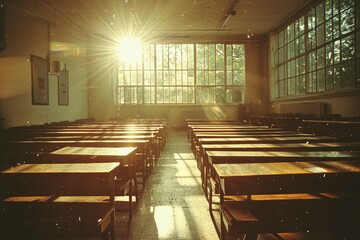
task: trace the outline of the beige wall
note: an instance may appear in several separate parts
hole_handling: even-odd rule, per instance
[[[2,119],[0,128],[6,128],[10,127],[79,119],[87,117],[87,94],[86,83],[87,73],[84,54],[85,48],[85,42],[82,34],[74,28],[69,27],[69,23],[61,20],[61,18],[40,5],[36,5],[35,10],[30,8],[35,6],[30,4],[27,6],[7,5],[6,31],[7,35],[7,48],[0,52],[0,116]],[[31,55],[35,55],[40,57],[50,59],[51,64],[55,60],[63,61],[69,71],[69,106],[58,106],[58,87],[57,76],[53,74],[49,74],[49,105],[32,105],[31,80]],[[49,35],[52,43],[52,50],[49,56]],[[51,22],[56,18],[56,22]]]
[[[262,115],[268,113],[269,103],[269,94],[268,90],[269,86],[267,70],[267,44],[260,42],[250,42],[245,45],[246,74],[245,95],[245,99],[244,104],[249,107],[251,114],[258,115]]]

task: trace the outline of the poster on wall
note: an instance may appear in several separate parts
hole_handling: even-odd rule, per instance
[[[58,80],[58,105],[62,105],[67,106],[69,105],[69,88],[68,75],[68,71],[66,68],[59,73]]]
[[[37,56],[31,55],[31,60],[32,82],[32,104],[35,105],[49,105],[49,96],[48,75],[48,64],[46,59]]]

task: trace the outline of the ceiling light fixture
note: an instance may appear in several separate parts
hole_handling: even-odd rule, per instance
[[[239,1],[240,0],[234,0],[234,1],[229,10],[227,13],[226,17],[223,19],[220,25],[219,29],[222,29],[226,28],[229,23],[232,16],[236,15],[236,11],[235,9]]]

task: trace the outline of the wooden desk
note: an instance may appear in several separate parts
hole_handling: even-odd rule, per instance
[[[120,166],[121,167],[129,165],[134,165],[134,159],[137,147],[65,147],[60,149],[59,149],[50,153],[49,156],[56,161],[63,161],[63,159],[76,158],[76,162],[83,161],[87,162],[91,161],[102,162],[115,162],[113,161],[119,162]],[[71,160],[64,160],[67,161],[73,161]]]
[[[207,157],[204,161],[204,184],[206,196],[210,199],[212,197],[207,194],[211,187],[209,184],[211,180],[214,176],[213,171],[213,164],[236,163],[257,163],[280,162],[310,161],[321,161],[338,160],[340,159],[345,161],[352,160],[360,160],[360,151],[294,151],[290,152],[284,151],[207,151],[206,153]]]
[[[225,163],[246,163],[253,162],[257,163],[262,162],[280,162],[299,161],[304,160],[308,161],[321,160],[334,160],[338,159],[351,160],[360,160],[360,151],[290,151],[292,152],[284,151],[207,151],[208,166],[210,167],[214,164]]]
[[[283,135],[285,136],[273,137],[263,137],[259,136],[247,137],[225,137],[227,138],[218,137],[206,138],[208,137],[201,138],[197,138],[195,142],[193,143],[192,150],[195,156],[199,155],[198,151],[201,152],[201,145],[206,144],[247,144],[270,143],[306,143],[329,142],[335,142],[339,140],[335,137],[323,136],[289,136]]]
[[[278,162],[256,163],[248,163],[214,164],[213,167],[216,178],[220,184],[221,193],[225,195],[246,195],[248,196],[258,194],[285,193],[318,192],[319,187],[323,189],[330,186],[333,191],[345,191],[355,189],[360,190],[360,181],[356,181],[356,179],[360,180],[360,161],[314,161],[306,162],[300,161],[298,162]],[[331,181],[335,181],[341,183],[332,185]],[[298,185],[299,181],[303,181],[303,184]],[[353,184],[347,184],[352,179]],[[308,184],[310,183],[319,183],[317,184]],[[345,184],[341,184],[344,180]],[[276,179],[276,181],[271,180]]]
[[[310,132],[318,134],[325,135],[335,136],[339,138],[353,140],[360,140],[360,122],[358,121],[339,121],[317,120],[303,120],[303,126],[304,131]]]
[[[117,179],[115,182],[115,186],[117,190],[122,190],[127,187],[130,189],[123,191],[129,193],[129,220],[133,219],[132,218],[132,202],[133,190],[132,186],[134,185],[134,189],[136,201],[138,201],[139,194],[137,178],[136,173],[136,163],[135,156],[137,147],[70,147],[69,147],[65,147],[49,153],[49,157],[51,161],[58,161],[91,162],[119,162],[119,170],[117,175]],[[125,168],[126,171],[121,170]]]
[[[202,179],[203,185],[205,182],[205,168],[204,164],[208,162],[206,152],[209,151],[285,151],[289,152],[294,151],[330,151],[328,152],[337,151],[345,151],[360,150],[360,142],[344,142],[322,143],[266,143],[244,144],[204,144],[200,145],[199,154],[197,157],[199,167],[201,172]]]
[[[143,179],[142,184],[145,184],[145,180],[150,173],[152,168],[148,165],[152,164],[151,157],[151,151],[149,147],[149,140],[134,140],[77,140],[47,141],[8,141],[3,143],[4,148],[3,157],[3,162],[8,161],[16,162],[19,161],[28,161],[32,162],[37,161],[38,158],[29,158],[32,156],[27,153],[47,153],[52,152],[58,149],[70,146],[73,147],[136,147],[136,161],[137,171],[142,174]],[[24,159],[24,154],[27,156]]]
[[[242,144],[205,144],[201,145],[202,152],[205,156],[205,151],[268,151],[266,150],[275,151],[305,151],[309,150],[322,151],[343,151],[356,150],[360,150],[360,142],[334,142],[324,143],[318,142],[320,143],[272,143]]]
[[[0,172],[0,207],[2,211],[0,217],[0,224],[1,236],[7,239],[15,238],[18,234],[25,238],[36,239],[42,237],[46,239],[54,236],[61,237],[81,237],[106,235],[110,230],[111,238],[115,237],[115,206],[114,202],[115,194],[115,186],[114,181],[119,165],[116,161],[105,163],[87,163],[35,164],[21,164]]]
[[[295,132],[285,132],[275,133],[271,132],[265,133],[259,134],[261,133],[252,134],[254,133],[225,133],[227,132],[221,133],[208,133],[195,132],[193,135],[192,145],[196,147],[200,144],[197,141],[197,139],[204,138],[252,138],[252,137],[257,138],[261,138],[282,137],[312,137],[315,135],[311,134],[303,134]]]
[[[323,162],[287,162],[265,163],[221,164],[214,164],[216,179],[220,186],[221,224],[221,238],[226,232],[235,237],[246,233],[246,239],[256,239],[259,233],[269,232],[273,233],[284,232],[320,231],[331,232],[354,239],[354,235],[358,235],[358,228],[360,221],[359,207],[360,179],[360,161],[327,161]],[[237,201],[229,201],[225,200],[228,195],[238,195]],[[333,194],[332,193],[353,193],[349,196]],[[246,198],[241,198],[242,194]]]
[[[64,140],[68,141],[69,140],[75,141],[76,140],[148,140],[149,142],[150,157],[152,158],[156,161],[160,155],[161,143],[157,140],[155,135],[132,135],[110,136],[103,135],[95,136],[90,136],[72,135],[68,136],[64,135],[59,135],[61,136],[42,136],[34,137],[30,140],[39,141],[55,141],[60,140],[60,141]]]
[[[337,139],[333,137],[323,136],[309,136],[305,137],[297,136],[288,137],[284,136],[280,137],[259,137],[253,136],[255,137],[247,137],[241,138],[243,137],[233,138],[199,138],[198,140],[199,144],[214,144],[235,143],[279,143],[283,142],[290,143],[305,143],[326,142],[333,142],[337,141]]]

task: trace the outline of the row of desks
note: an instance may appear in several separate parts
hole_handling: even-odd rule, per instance
[[[139,194],[136,174],[137,162],[137,156],[145,153],[146,148],[151,150],[151,161],[159,156],[152,144],[159,144],[159,131],[149,130],[149,135],[133,135],[130,131],[125,135],[118,135],[108,125],[105,130],[114,133],[109,137],[104,129],[97,125],[90,131],[88,126],[68,127],[64,126],[62,132],[60,127],[49,127],[18,129],[9,131],[2,135],[2,153],[1,162],[2,170],[0,174],[1,182],[1,203],[3,211],[1,218],[1,232],[10,237],[14,232],[15,228],[18,228],[17,234],[24,230],[25,237],[40,237],[56,235],[69,235],[73,237],[82,237],[90,235],[95,235],[107,239],[110,232],[111,239],[115,239],[115,200],[120,190],[128,192],[129,198],[129,221],[131,220],[132,204],[132,194],[136,193],[136,198]],[[12,167],[5,167],[10,163]],[[157,151],[162,150],[160,145]],[[83,133],[77,137],[79,132]],[[77,135],[72,135],[75,131]]]
[[[341,142],[333,137],[302,134],[261,126],[240,126],[236,127],[227,125],[189,125],[189,138],[201,172],[205,193],[209,201],[210,212],[221,238],[225,239],[227,235],[237,238],[244,235],[249,239],[255,239],[259,233],[277,232],[281,234],[285,231],[296,232],[306,232],[305,226],[312,231],[316,229],[327,228],[323,225],[315,224],[301,225],[307,218],[298,216],[299,220],[288,224],[281,223],[292,217],[303,214],[302,209],[295,214],[292,209],[279,207],[284,204],[290,206],[290,202],[308,207],[313,205],[303,204],[305,199],[312,202],[315,198],[303,197],[309,193],[342,190],[352,192],[359,197],[360,187],[350,183],[359,178],[360,142]],[[213,209],[213,197],[218,194],[220,200],[220,221],[216,221],[214,214],[219,208]],[[349,230],[354,223],[349,223],[343,219],[344,215],[337,214],[343,226],[349,225]],[[289,216],[269,211],[272,210],[289,212]],[[359,218],[354,218],[355,224],[359,223]],[[344,209],[344,213],[349,214],[348,209]],[[338,229],[342,229],[339,224]],[[326,197],[317,197],[321,199]]]

